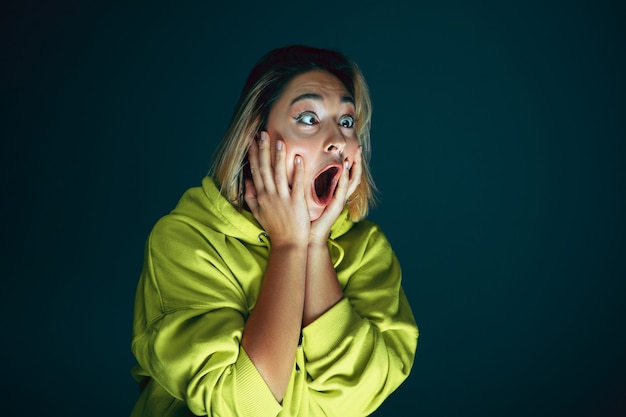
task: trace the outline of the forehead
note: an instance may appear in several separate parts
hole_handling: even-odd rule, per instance
[[[313,93],[326,97],[338,97],[340,100],[345,97],[353,98],[342,82],[337,77],[326,71],[322,70],[312,70],[296,76],[287,84],[281,98],[289,100],[304,94]]]

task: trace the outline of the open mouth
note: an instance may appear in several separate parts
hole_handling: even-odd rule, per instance
[[[340,167],[336,165],[330,165],[317,174],[313,181],[313,196],[316,203],[324,206],[328,204],[333,197],[340,173]]]

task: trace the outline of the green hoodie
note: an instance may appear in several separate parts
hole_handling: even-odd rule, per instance
[[[329,249],[345,298],[303,329],[290,382],[282,404],[278,403],[240,344],[245,322],[256,303],[271,244],[260,225],[248,211],[239,212],[223,197],[210,177],[204,177],[202,186],[189,189],[182,197],[175,209],[156,223],[147,240],[144,263],[137,289],[134,314],[132,349],[138,363],[131,372],[143,388],[131,416],[167,417],[193,414],[226,417],[265,416],[364,416],[373,412],[409,375],[416,351],[418,332],[412,312],[401,285],[401,269],[392,248],[380,228],[370,221],[350,222],[345,210],[333,226],[329,240]]]

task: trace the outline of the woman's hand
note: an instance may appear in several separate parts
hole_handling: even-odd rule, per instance
[[[346,204],[348,199],[354,192],[360,183],[362,174],[362,148],[359,147],[351,168],[347,159],[344,162],[344,167],[336,189],[333,198],[320,217],[311,224],[311,231],[309,243],[326,243],[332,226],[342,211]]]
[[[351,168],[347,159],[344,162],[344,167],[332,200],[320,217],[311,224],[311,230],[307,253],[306,285],[303,318],[303,326],[309,325],[342,299],[344,295],[331,259],[327,242],[331,227],[343,210],[349,197],[354,193],[360,183],[362,174],[361,155],[360,147]]]
[[[288,386],[293,370],[301,327],[304,308],[308,242],[310,219],[304,193],[304,161],[299,155],[292,161],[286,161],[285,144],[279,140],[274,145],[276,149],[273,166],[269,135],[262,131],[258,142],[254,141],[250,144],[248,157],[253,179],[246,179],[244,198],[254,216],[269,235],[271,243],[268,260],[255,306],[246,322],[242,336],[241,345],[259,372],[278,402],[282,401]],[[288,162],[294,164],[293,182],[290,189],[286,170]]]
[[[246,178],[244,198],[254,216],[268,234],[273,245],[292,244],[307,244],[311,224],[304,192],[304,162],[301,156],[296,156],[294,162],[294,173],[291,189],[287,176],[286,164],[291,162],[286,160],[285,144],[280,140],[276,141],[275,164],[272,168],[269,134],[265,132],[261,132],[258,142],[253,140],[249,148],[249,160],[252,176],[252,180]]]

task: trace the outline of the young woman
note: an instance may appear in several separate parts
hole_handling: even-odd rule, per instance
[[[366,83],[359,69],[350,59],[335,51],[296,45],[272,50],[259,61],[247,79],[228,130],[218,149],[210,174],[183,195],[175,209],[156,223],[147,241],[144,264],[136,295],[132,350],[139,364],[132,371],[142,390],[131,415],[156,417],[189,415],[230,416],[364,416],[373,412],[409,375],[415,355],[418,334],[415,320],[401,285],[401,268],[388,240],[378,226],[365,218],[376,191],[368,167],[371,106]]]

